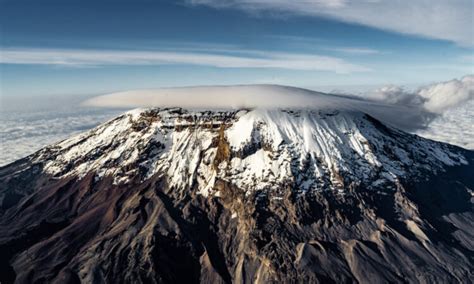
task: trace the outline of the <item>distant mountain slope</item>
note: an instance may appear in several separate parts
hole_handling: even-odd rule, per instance
[[[134,110],[85,133],[47,147],[32,155],[0,169],[0,281],[24,283],[32,282],[135,283],[163,282],[167,283],[320,282],[468,282],[474,280],[474,218],[472,202],[474,152],[428,140],[386,126],[371,116],[355,110],[330,107],[320,109],[191,111],[178,108]]]

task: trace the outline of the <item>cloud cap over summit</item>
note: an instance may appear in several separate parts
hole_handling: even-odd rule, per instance
[[[408,131],[424,128],[432,119],[446,110],[457,106],[472,99],[474,95],[474,76],[468,75],[459,80],[455,79],[450,81],[438,83],[423,87],[413,92],[405,91],[402,87],[391,86],[385,87],[368,94],[364,98],[346,95],[327,94],[306,89],[279,85],[247,85],[185,87],[124,91],[92,98],[82,103],[87,106],[120,108],[153,107],[180,107],[194,109],[227,109],[250,108],[297,108],[330,109],[361,111],[373,116],[387,123]]]

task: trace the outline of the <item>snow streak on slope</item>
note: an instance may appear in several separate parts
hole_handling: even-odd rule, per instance
[[[245,191],[266,190],[280,195],[288,188],[297,188],[302,193],[309,191],[347,188],[352,183],[364,183],[369,186],[411,177],[416,178],[426,171],[434,172],[442,171],[445,166],[459,165],[467,163],[463,156],[448,146],[411,135],[383,126],[376,120],[360,112],[335,110],[295,110],[188,111],[180,109],[143,109],[129,112],[90,131],[47,148],[37,154],[35,160],[45,162],[44,170],[58,178],[73,176],[83,177],[94,171],[96,180],[109,176],[113,177],[115,184],[127,184],[137,177],[142,181],[157,174],[166,177],[170,186],[178,190],[192,187],[195,182],[202,195],[216,194],[212,191],[216,179],[226,180]]]

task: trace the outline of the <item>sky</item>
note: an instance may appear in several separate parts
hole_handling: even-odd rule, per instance
[[[6,97],[101,94],[134,89],[200,85],[245,84],[281,84],[326,91],[330,89],[391,84],[415,86],[462,77],[474,73],[473,1],[469,0],[414,0],[410,1],[392,0],[310,0],[306,1],[260,0],[194,0],[172,1],[146,0],[131,1],[121,0],[46,0],[42,1],[22,0],[3,0],[0,5],[1,42],[0,69],[1,97]]]

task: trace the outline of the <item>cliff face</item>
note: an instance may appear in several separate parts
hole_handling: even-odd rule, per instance
[[[390,128],[360,112],[332,110],[290,110],[188,111],[181,109],[144,109],[127,113],[90,131],[46,148],[28,157],[0,169],[0,281],[24,283],[34,282],[133,283],[166,282],[236,283],[249,282],[461,282],[473,280],[474,244],[472,199],[474,154],[470,151],[431,141]]]

